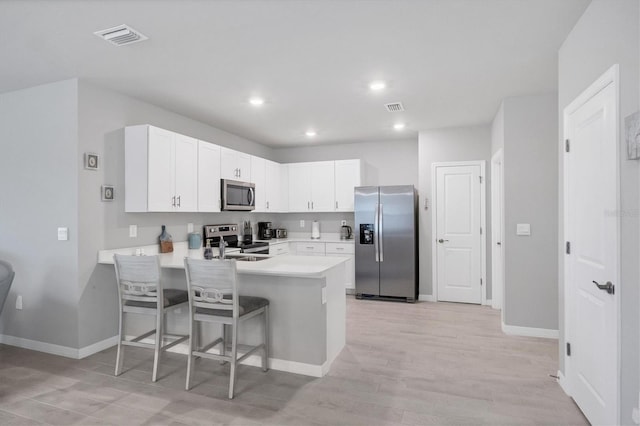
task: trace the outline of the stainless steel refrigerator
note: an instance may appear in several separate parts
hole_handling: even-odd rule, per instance
[[[355,239],[356,297],[360,299],[367,298],[379,298],[411,302],[416,302],[418,295],[417,194],[413,185],[397,186],[361,187],[355,188]]]

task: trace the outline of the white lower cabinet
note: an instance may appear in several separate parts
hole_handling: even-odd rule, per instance
[[[326,243],[326,247],[325,250],[326,256],[339,256],[348,257],[349,259],[346,263],[346,271],[347,281],[345,284],[346,289],[355,289],[355,251],[354,253],[355,245],[352,243]]]
[[[289,254],[290,252],[290,243],[288,242],[271,242],[269,246],[269,254],[272,255],[280,255]]]
[[[322,256],[326,255],[325,254],[325,243],[315,242],[296,242],[291,244],[293,253],[297,255]]]

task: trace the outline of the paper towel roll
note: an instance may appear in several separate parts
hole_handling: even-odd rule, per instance
[[[313,221],[312,224],[312,229],[311,238],[314,239],[320,239],[320,226],[318,221]]]

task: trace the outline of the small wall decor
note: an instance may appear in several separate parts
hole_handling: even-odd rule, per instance
[[[84,165],[85,169],[92,170],[98,170],[100,161],[99,160],[99,155],[95,153],[90,153],[88,152],[84,154]]]
[[[110,185],[103,185],[101,191],[102,197],[102,201],[113,201],[115,198],[115,193],[114,186]]]
[[[627,146],[627,158],[631,160],[634,159],[640,159],[640,112],[637,112],[631,115],[630,115],[625,118],[625,130]]]

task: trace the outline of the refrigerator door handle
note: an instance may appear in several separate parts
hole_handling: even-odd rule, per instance
[[[373,238],[374,242],[375,260],[377,263],[380,262],[380,256],[378,244],[379,230],[379,204],[376,204],[375,210],[374,221],[374,233]]]
[[[378,234],[379,242],[379,248],[380,256],[379,254],[380,262],[383,262],[384,260],[383,235],[383,204],[379,204],[378,214],[379,214],[378,224],[379,224]]]

